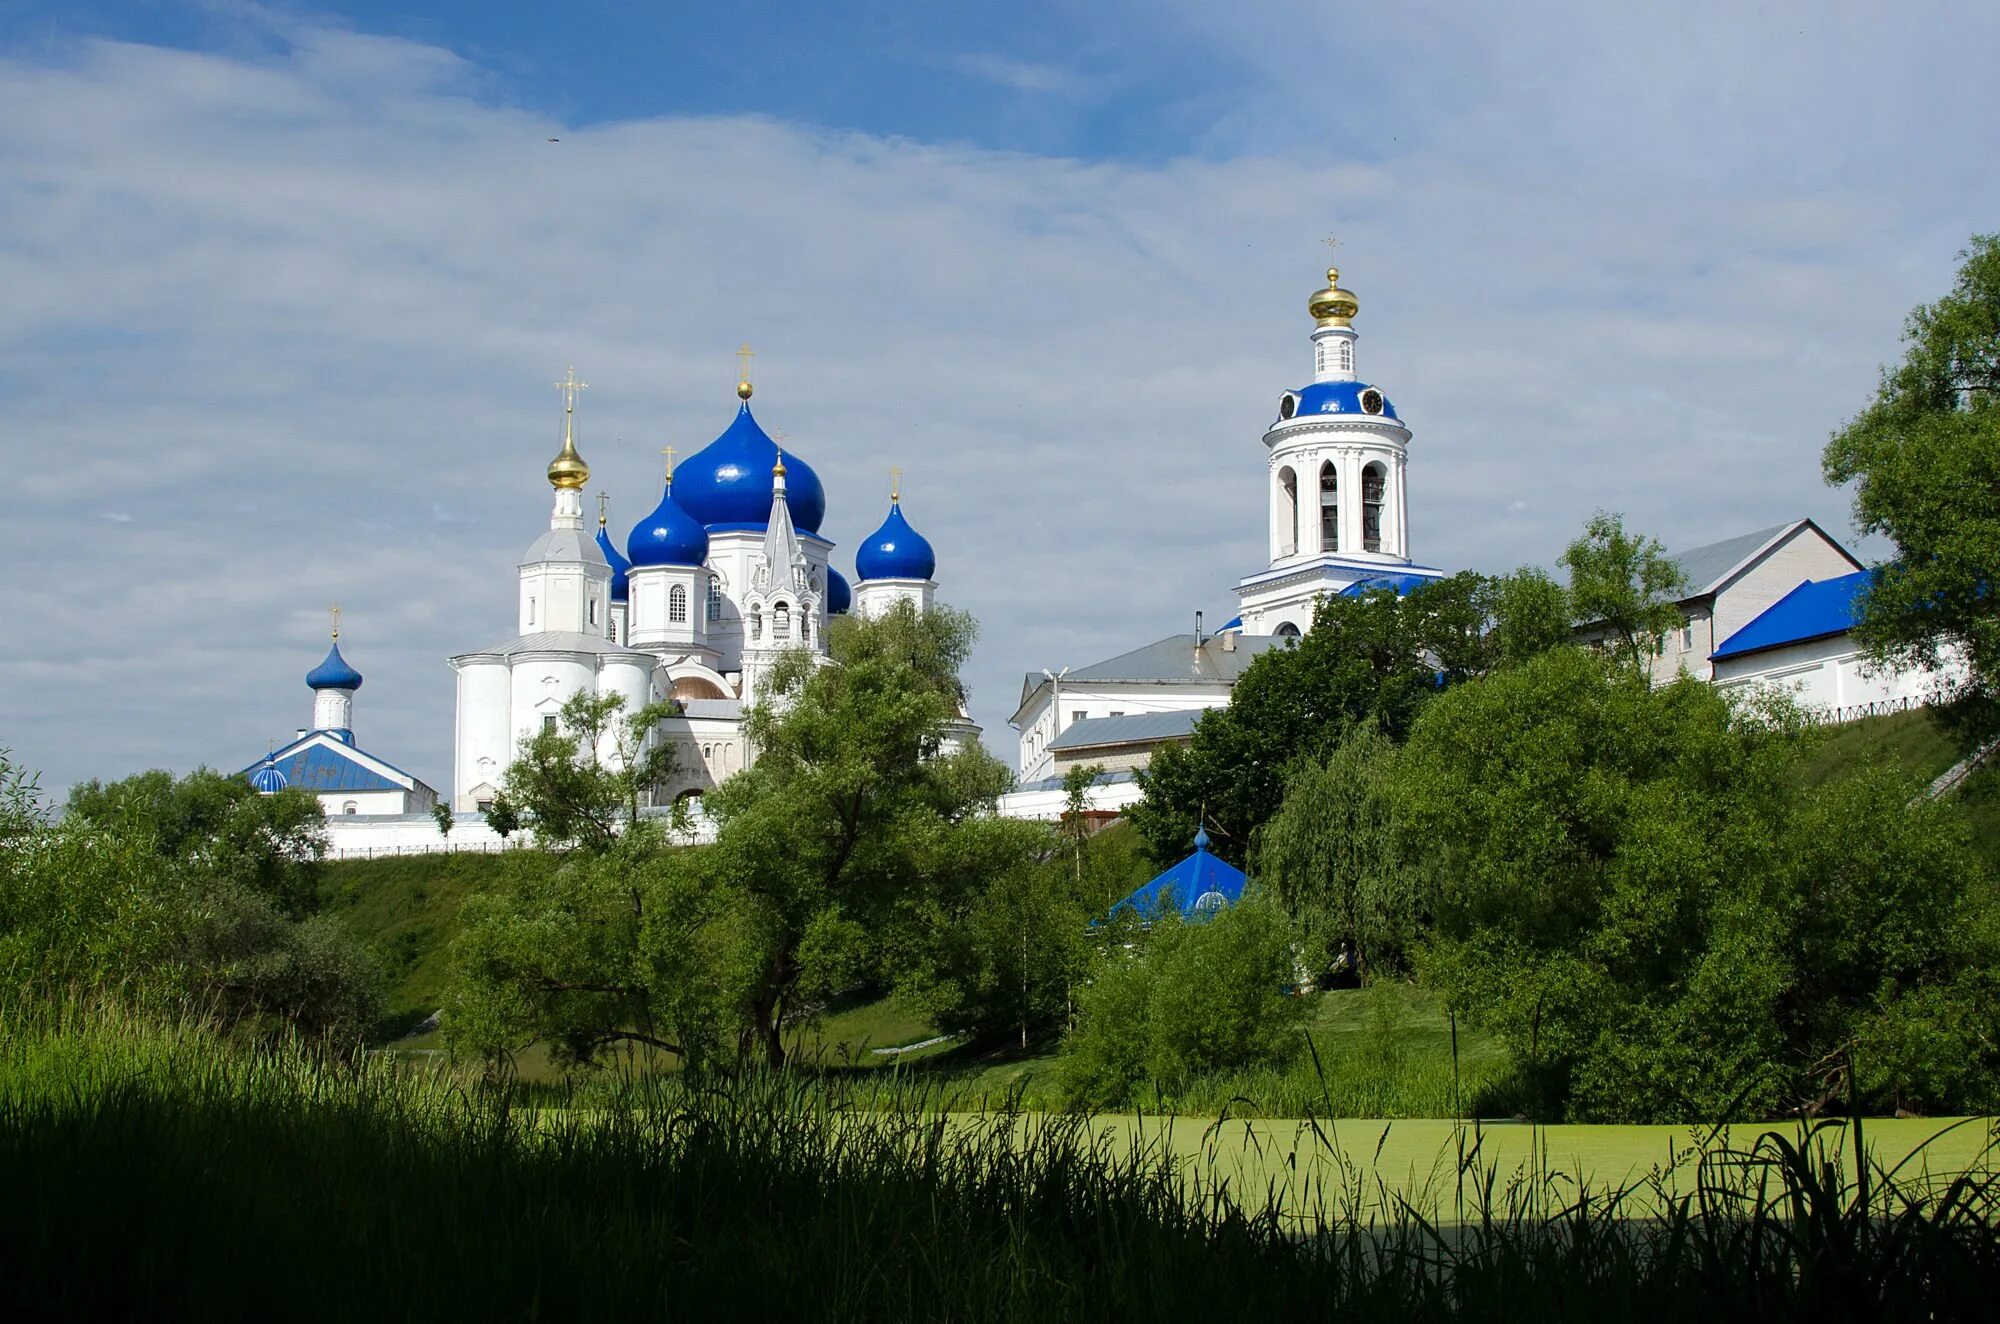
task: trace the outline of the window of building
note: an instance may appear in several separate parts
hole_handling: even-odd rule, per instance
[[[1072,718],[1072,722],[1080,721],[1087,719],[1089,715],[1086,710],[1077,709],[1073,711]]]
[[[1315,345],[1315,364],[1316,374],[1323,374],[1326,370],[1326,343],[1322,341]]]
[[[490,812],[493,806],[493,800],[489,798],[482,798],[475,801],[475,808],[478,813],[485,814]]]
[[[1353,346],[1351,342],[1343,341],[1339,349],[1339,365],[1341,370],[1345,372],[1351,372],[1353,368]]]
[[[802,611],[800,625],[802,642],[809,645],[812,641],[812,622],[810,614]]]
[[[1114,718],[1125,715],[1123,710],[1111,710],[1107,715]]]
[[[1363,550],[1370,552],[1381,552],[1382,536],[1381,532],[1386,476],[1380,464],[1370,464],[1363,471],[1362,483],[1363,511]]]
[[[750,613],[750,639],[754,642],[761,640],[762,628],[762,615],[761,608],[753,607]]]
[[[1694,647],[1694,625],[1691,620],[1684,623],[1679,632],[1679,642],[1680,650],[1684,652],[1692,651]]]
[[[1297,481],[1294,471],[1287,466],[1279,471],[1277,499],[1278,509],[1277,516],[1279,527],[1278,553],[1281,557],[1294,554],[1297,549],[1298,514]]]
[[[1320,550],[1324,553],[1339,552],[1339,497],[1337,472],[1333,463],[1329,462],[1322,465],[1319,482],[1320,526]]]
[[[780,641],[788,641],[790,637],[790,610],[788,604],[780,602],[773,609],[774,638]]]
[[[708,583],[707,592],[706,617],[709,622],[720,620],[722,613],[722,591],[720,577],[711,576]]]
[[[527,625],[532,627],[536,622],[536,607],[537,605],[535,597],[531,595],[528,599],[527,610]]]
[[[588,604],[588,623],[594,626],[599,624],[599,602],[593,597]]]
[[[1289,639],[1295,639],[1299,637],[1301,632],[1297,626],[1291,622],[1282,622],[1274,632],[1277,637]]]
[[[342,811],[344,815],[354,815],[358,813],[358,806],[356,802],[352,801],[348,801],[344,803]]]
[[[542,729],[546,732],[553,732],[557,730],[558,718],[552,714],[542,716]]]
[[[689,616],[689,604],[687,591],[684,586],[676,584],[670,587],[668,606],[669,622],[675,624],[687,624]]]

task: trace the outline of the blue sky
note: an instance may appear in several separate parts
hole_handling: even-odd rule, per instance
[[[973,710],[1004,757],[1021,673],[1092,661],[1230,611],[1232,583],[1262,563],[1262,434],[1278,394],[1308,373],[1306,295],[1318,284],[1327,232],[1362,303],[1360,365],[1414,429],[1409,487],[1415,553],[1446,568],[1547,564],[1599,506],[1679,547],[1810,514],[1845,535],[1846,501],[1817,475],[1824,437],[1862,405],[1911,305],[1942,293],[1967,236],[2000,227],[2000,179],[1991,171],[2000,9],[1936,5],[1299,4],[889,5],[292,7],[78,2],[0,7],[0,400],[10,454],[33,454],[0,519],[0,631],[0,739],[52,786],[154,766],[241,765],[307,715],[302,676],[324,650],[323,605],[343,602],[364,743],[441,786],[449,773],[452,655],[510,633],[513,565],[545,522],[557,376],[572,362],[587,381],[582,447],[625,524],[656,501],[656,449],[700,447],[729,421],[734,346],[758,346],[759,414],[820,470],[841,560],[881,517],[887,467],[903,467],[909,517],[938,544],[943,597],[980,617]]]

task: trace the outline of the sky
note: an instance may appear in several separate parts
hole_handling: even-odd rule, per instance
[[[1281,393],[1311,377],[1306,298],[1322,281],[1328,235],[1360,307],[1358,365],[1410,425],[1409,507],[1416,558],[1451,570],[1549,566],[1597,508],[1678,548],[1809,515],[1868,558],[1888,548],[1851,534],[1847,494],[1822,484],[1819,449],[1867,400],[1912,307],[1944,293],[1968,237],[2000,228],[1998,6],[1928,4],[1234,3],[688,5],[453,3],[424,6],[0,0],[0,455],[11,461],[0,523],[0,742],[50,790],[152,768],[241,767],[310,718],[303,675],[326,651],[326,605],[342,604],[342,651],[366,676],[354,717],[359,743],[441,788],[450,785],[454,655],[512,635],[517,561],[546,525],[564,369],[591,383],[579,408],[581,447],[622,531],[658,501],[658,449],[692,452],[729,423],[738,343],[756,348],[757,416],[821,473],[840,566],[885,513],[889,467],[902,467],[905,512],[938,548],[940,598],[978,617],[971,711],[1010,764],[1022,673],[1085,664],[1233,613],[1233,583],[1265,564],[1263,435]]]

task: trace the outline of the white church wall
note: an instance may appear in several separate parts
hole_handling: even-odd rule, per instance
[[[511,677],[506,661],[496,657],[489,659],[473,659],[459,662],[455,759],[451,802],[456,811],[469,812],[475,808],[475,791],[484,786],[497,787],[500,775],[511,758],[512,708]]]
[[[1872,670],[1851,634],[1844,634],[1717,660],[1715,680],[1720,688],[1734,692],[1767,687],[1784,691],[1825,720],[1842,721],[1869,714],[1872,710],[1924,705],[1934,701],[1940,690],[1963,678],[1962,663],[1955,654],[1939,672],[1924,668]]]
[[[1190,682],[1185,684],[1161,683],[1118,684],[1114,682],[1063,684],[1060,696],[1060,712],[1047,686],[1043,688],[1019,717],[1018,763],[1021,779],[1029,782],[1052,774],[1055,759],[1047,747],[1072,723],[1083,718],[1194,710],[1225,706],[1229,700],[1230,686],[1216,682]]]
[[[411,795],[407,790],[398,789],[393,791],[322,792],[318,795],[323,811],[329,820],[352,815],[397,815],[412,812]]]

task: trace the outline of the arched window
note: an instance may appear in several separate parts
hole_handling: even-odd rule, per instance
[[[1333,553],[1340,551],[1339,526],[1339,492],[1336,466],[1330,461],[1321,465],[1319,485],[1320,552]]]
[[[535,625],[536,621],[536,599],[533,595],[528,598],[527,613],[527,624],[531,627]]]
[[[774,638],[780,641],[789,641],[790,635],[790,610],[788,604],[780,601],[774,608],[773,614],[774,620]]]
[[[751,607],[750,612],[750,642],[754,644],[764,637],[764,609],[760,607]]]
[[[689,612],[688,594],[684,586],[677,584],[670,587],[668,606],[669,621],[675,624],[684,624],[688,622]]]
[[[1315,344],[1315,365],[1316,375],[1323,375],[1326,370],[1326,344],[1323,340]]]
[[[1353,346],[1351,342],[1343,341],[1340,346],[1339,355],[1339,367],[1342,372],[1353,372]]]
[[[1363,470],[1362,483],[1363,511],[1363,550],[1370,552],[1381,552],[1382,532],[1382,514],[1386,476],[1381,464],[1371,463]]]
[[[1288,556],[1297,552],[1298,500],[1296,475],[1289,466],[1279,470],[1277,499],[1278,543],[1278,556]]]
[[[1298,627],[1289,621],[1279,624],[1275,632],[1277,637],[1287,639],[1294,639],[1299,638],[1301,633]]]
[[[348,801],[344,803],[342,811],[344,815],[354,815],[358,814],[358,804],[354,801]]]
[[[588,623],[593,626],[599,624],[599,601],[593,597],[588,601]]]
[[[706,610],[706,616],[709,623],[721,619],[723,598],[720,576],[711,575],[708,582]]]
[[[812,641],[812,619],[810,613],[802,611],[800,625],[802,642],[809,645]]]

